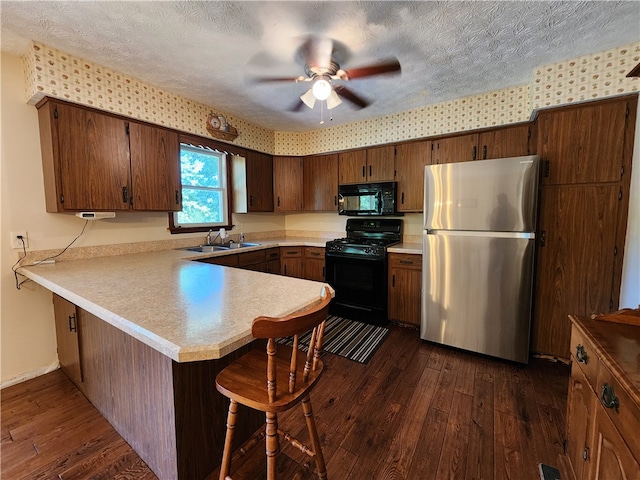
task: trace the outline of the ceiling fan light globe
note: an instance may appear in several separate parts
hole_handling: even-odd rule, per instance
[[[317,100],[326,100],[330,95],[332,91],[331,85],[327,80],[323,79],[319,79],[314,82],[312,89],[313,94]]]

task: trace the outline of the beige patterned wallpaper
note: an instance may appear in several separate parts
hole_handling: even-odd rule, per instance
[[[241,133],[234,143],[245,147],[280,155],[306,155],[412,139],[528,120],[535,109],[640,91],[640,78],[625,78],[626,73],[640,61],[640,41],[633,44],[554,64],[538,67],[533,74],[531,85],[523,85],[431,105],[392,115],[388,115],[342,125],[304,132],[275,132],[261,128],[241,118],[219,111]],[[214,108],[176,95],[99,65],[79,59],[35,42],[24,58],[27,102],[34,104],[46,95],[52,96],[207,137],[204,120]]]

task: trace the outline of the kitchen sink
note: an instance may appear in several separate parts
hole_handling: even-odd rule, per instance
[[[261,245],[258,243],[251,243],[245,242],[241,243],[237,242],[233,242],[226,245],[202,245],[187,247],[180,248],[180,250],[185,250],[203,253],[211,253],[219,251],[225,251],[257,246]]]

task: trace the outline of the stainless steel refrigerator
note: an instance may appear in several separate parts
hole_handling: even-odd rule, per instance
[[[426,166],[423,244],[423,264],[421,338],[427,340],[522,363],[528,363],[538,189],[539,156],[520,157]]]

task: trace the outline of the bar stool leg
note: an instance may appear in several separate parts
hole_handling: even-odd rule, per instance
[[[318,477],[321,480],[327,480],[327,475],[325,463],[321,447],[321,443],[319,439],[316,427],[315,420],[313,416],[312,408],[309,396],[308,396],[302,400],[302,404],[303,410],[315,457]]]
[[[225,480],[230,472],[233,443],[233,437],[235,428],[237,409],[238,411],[238,403],[232,400],[230,402],[228,414],[224,448],[222,462],[220,468],[219,480]]]
[[[279,452],[279,441],[277,429],[278,429],[277,414],[273,412],[266,412],[266,437],[265,442],[266,446],[267,466],[267,480],[276,480],[276,465],[277,455]]]

